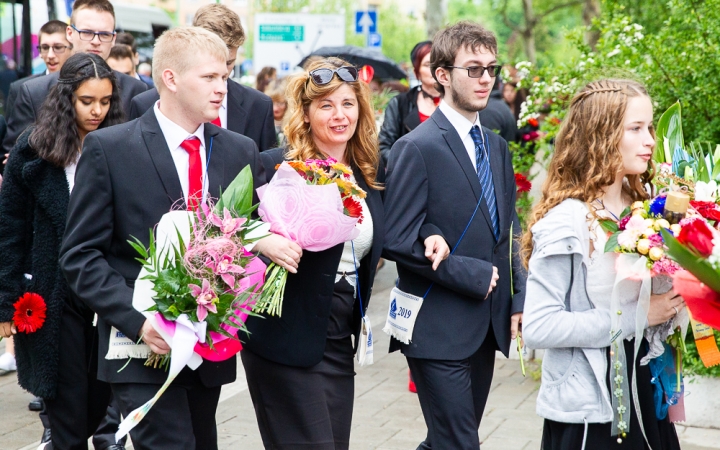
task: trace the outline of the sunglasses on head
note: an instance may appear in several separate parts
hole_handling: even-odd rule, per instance
[[[335,69],[323,68],[316,69],[309,72],[310,78],[314,84],[321,86],[330,83],[335,73],[340,80],[347,82],[356,82],[358,79],[358,71],[356,67],[352,66],[344,66]]]

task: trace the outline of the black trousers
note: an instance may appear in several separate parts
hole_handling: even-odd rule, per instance
[[[453,360],[434,360],[406,357],[415,383],[422,411],[428,430],[427,438],[417,449],[422,450],[436,449],[441,450],[478,450],[480,446],[478,432],[491,384],[497,346],[491,326],[486,339],[477,351],[467,359],[457,361]]]
[[[221,390],[221,386],[209,388],[201,386],[186,387],[172,383],[142,420],[130,433],[135,450],[156,450],[160,449],[177,450],[217,450],[216,412]],[[112,391],[124,417],[153,397],[161,386],[156,384],[124,383],[112,383]]]
[[[92,324],[92,313],[79,311],[67,304],[63,310],[59,335],[59,349],[57,392],[55,399],[45,399],[46,414],[52,434],[52,446],[47,446],[46,449],[71,450],[87,450],[87,441],[94,433],[105,416],[110,400],[111,394],[109,385],[97,379],[97,352],[96,345],[97,333]]]

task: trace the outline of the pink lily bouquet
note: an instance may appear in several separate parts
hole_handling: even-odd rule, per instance
[[[246,246],[256,240],[247,235],[263,223],[250,217],[256,206],[252,205],[253,182],[250,168],[246,167],[227,188],[215,205],[203,202],[197,211],[172,211],[164,215],[154,231],[150,230],[150,244],[148,249],[136,238],[129,242],[138,253],[143,266],[136,282],[133,297],[133,307],[144,314],[170,347],[172,352],[162,356],[152,353],[146,345],[127,340],[118,344],[125,356],[147,358],[146,365],[167,368],[169,373],[166,381],[153,398],[129,414],[119,426],[115,439],[120,439],[141,421],[157,400],[186,365],[194,370],[205,360],[218,362],[229,359],[243,349],[237,333],[245,328],[244,324],[263,285],[266,266],[256,255],[246,250]]]

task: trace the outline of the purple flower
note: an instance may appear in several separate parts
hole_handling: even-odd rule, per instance
[[[213,252],[209,252],[211,256],[206,259],[205,265],[212,270],[215,275],[219,275],[228,286],[233,289],[235,285],[235,278],[233,274],[237,274],[239,275],[245,273],[245,269],[239,265],[233,264],[233,258],[227,254],[218,255],[220,254]]]
[[[216,303],[219,301],[216,294],[212,289],[210,283],[204,279],[202,281],[202,288],[194,284],[188,284],[192,294],[195,298],[198,305],[197,308],[197,316],[199,321],[204,321],[207,316],[209,311],[213,313],[217,313]]]
[[[226,236],[234,234],[237,230],[241,229],[242,225],[248,220],[245,218],[233,218],[231,214],[228,209],[224,209],[222,220],[216,213],[210,213],[209,218],[212,224],[218,227],[222,233]]]

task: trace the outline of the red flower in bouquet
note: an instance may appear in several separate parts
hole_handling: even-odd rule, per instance
[[[343,199],[343,205],[345,209],[346,214],[350,217],[355,217],[359,218],[358,223],[362,223],[362,207],[360,203],[352,197],[348,196]]]
[[[683,224],[677,239],[681,243],[686,245],[697,251],[701,256],[706,257],[710,256],[712,254],[713,244],[713,232],[704,220],[698,219],[690,220]]]
[[[13,322],[19,331],[27,333],[33,333],[43,326],[46,316],[47,307],[43,298],[38,294],[27,292],[14,304],[15,310],[13,317]]]
[[[533,127],[538,127],[539,125],[539,123],[537,119],[535,118],[531,118],[528,120],[528,124]]]
[[[514,175],[518,193],[529,192],[532,186],[530,181],[526,177],[526,176],[520,173],[517,173]]]
[[[716,221],[720,221],[720,207],[713,202],[707,201],[691,201],[690,204],[703,218],[710,220]]]

